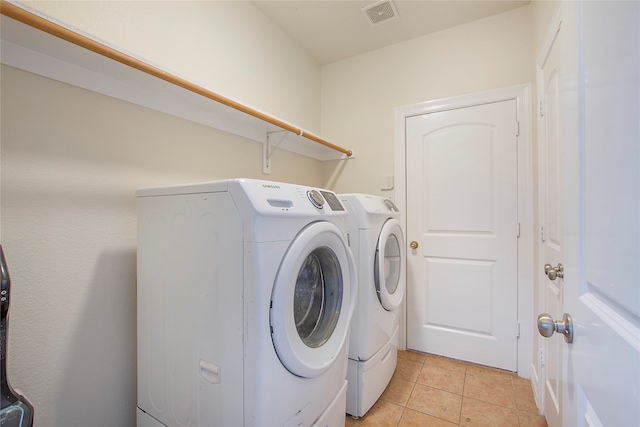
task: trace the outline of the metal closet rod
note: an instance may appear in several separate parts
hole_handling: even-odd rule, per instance
[[[335,145],[314,135],[296,127],[246,106],[160,69],[72,31],[18,7],[4,0],[1,0],[0,7],[1,14],[30,26],[81,47],[153,76],[227,106],[296,134],[310,140],[347,155],[348,157],[352,156],[352,151]]]

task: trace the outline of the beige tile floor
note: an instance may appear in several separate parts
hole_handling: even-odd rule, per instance
[[[364,426],[371,427],[397,426],[402,427],[433,426],[438,427],[472,426],[503,427],[546,427],[547,423],[537,409],[529,380],[523,379],[512,373],[446,358],[410,351],[399,351],[396,370],[388,386],[374,406],[363,417],[356,419],[347,414],[346,427]]]

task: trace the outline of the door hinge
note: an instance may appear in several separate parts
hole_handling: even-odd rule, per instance
[[[521,233],[520,228],[520,223],[518,222],[517,224],[516,237],[519,238]]]
[[[520,336],[520,322],[516,322],[516,338],[519,338]]]
[[[517,127],[516,125],[516,136],[518,137],[520,134],[520,123],[518,120],[516,123]]]
[[[540,236],[541,242],[545,242],[544,226],[541,226],[540,229]]]
[[[541,100],[539,103],[539,115],[540,117],[544,117],[543,104],[543,103]]]

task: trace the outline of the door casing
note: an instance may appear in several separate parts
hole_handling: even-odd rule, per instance
[[[540,240],[538,248],[538,268],[549,262],[555,263],[546,255],[550,252],[545,252],[546,244],[541,238],[548,239],[549,227],[545,220],[545,209],[543,197],[546,191],[546,170],[547,166],[544,160],[547,143],[544,139],[545,131],[545,123],[551,115],[549,108],[544,102],[547,88],[545,82],[545,72],[549,66],[548,60],[554,48],[556,54],[562,55],[562,46],[559,39],[562,23],[560,8],[558,8],[551,22],[536,61],[537,110],[538,162],[538,199],[539,219],[537,236]],[[546,397],[548,392],[547,377],[553,362],[561,366],[553,366],[562,372],[562,367],[558,359],[562,360],[562,354],[565,344],[562,339],[550,341],[536,333],[534,348],[538,348],[538,358],[532,367],[533,390],[537,400],[539,408],[544,411],[549,425],[560,422],[562,414],[558,411],[551,411],[547,406],[551,407],[553,399]],[[549,306],[547,298],[551,293],[548,286],[558,286],[558,309],[562,307],[564,288],[564,280],[557,279],[558,284],[552,285],[545,276],[539,273],[536,277],[539,282],[539,290],[536,296],[539,313],[549,313],[553,316],[558,317],[558,313],[554,313]],[[562,409],[562,394],[560,388],[557,400],[560,410]],[[559,231],[558,241],[562,242],[564,237],[563,231]],[[540,118],[543,108],[547,116],[544,120]],[[560,349],[558,353],[550,350],[552,348]],[[563,246],[559,244],[558,251],[563,250]],[[559,221],[563,220],[565,216],[560,216]]]

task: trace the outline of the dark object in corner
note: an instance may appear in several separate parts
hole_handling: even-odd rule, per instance
[[[1,392],[0,425],[3,427],[31,427],[33,423],[34,408],[27,399],[14,391],[8,382],[7,373],[7,354],[8,332],[8,325],[10,298],[10,288],[11,283],[9,273],[2,246],[0,244],[0,269],[1,279],[0,302],[1,309],[0,334],[0,360],[1,364],[0,368]]]

